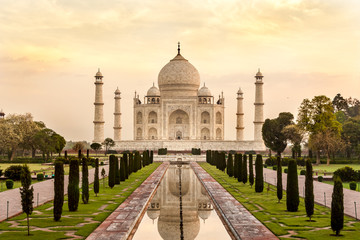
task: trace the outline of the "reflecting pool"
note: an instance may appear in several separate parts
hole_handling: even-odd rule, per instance
[[[141,221],[137,230],[134,235],[133,239],[138,240],[150,239],[153,240],[161,239],[168,240],[180,239],[191,240],[195,239],[200,240],[219,239],[223,240],[227,239],[231,239],[218,215],[212,205],[206,191],[189,165],[170,165],[152,200],[151,201],[145,215]]]

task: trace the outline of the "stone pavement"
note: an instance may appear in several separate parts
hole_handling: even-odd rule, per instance
[[[360,213],[359,209],[360,207],[360,192],[355,191],[343,188],[344,196],[344,213],[349,216],[358,218]],[[316,203],[326,206],[331,208],[331,202],[332,198],[333,186],[329,184],[324,183],[313,180],[314,188],[314,199]],[[264,177],[264,181],[271,184],[276,186],[277,180],[277,171],[269,169],[263,168]],[[304,197],[305,175],[299,175],[298,177],[299,191],[299,196]],[[287,174],[283,173],[282,176],[283,185],[283,189],[286,190]],[[356,202],[357,213],[355,213],[355,206],[354,202]]]
[[[236,239],[249,240],[261,240],[265,239],[269,240],[278,238],[258,220],[244,207],[226,190],[214,179],[202,168],[196,163],[192,161],[191,165],[199,179],[209,194],[213,202],[221,216],[221,217],[227,224],[229,229]]]
[[[22,213],[21,199],[19,187],[15,189],[9,190],[0,193],[0,221],[5,220],[7,216],[7,201],[9,201],[8,218]],[[34,190],[34,207],[41,205],[54,199],[54,179],[49,179],[51,180],[47,180],[33,184]],[[95,168],[89,169],[89,183],[93,183],[94,179]],[[64,193],[67,194],[68,178],[67,174],[64,178]],[[106,174],[108,176],[108,165],[104,166],[99,166],[99,176],[101,179],[101,174],[102,168],[105,168]],[[80,170],[80,188],[81,186],[81,168]]]
[[[119,206],[106,220],[104,220],[99,227],[86,238],[89,240],[110,240],[114,239],[119,240],[124,239],[128,239],[129,235],[134,233],[136,230],[135,226],[141,219],[149,202],[156,191],[169,165],[169,162],[164,162]]]

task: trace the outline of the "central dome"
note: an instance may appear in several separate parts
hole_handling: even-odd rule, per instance
[[[168,96],[174,97],[175,96],[197,96],[197,91],[200,85],[200,77],[199,73],[195,67],[190,63],[179,53],[178,53],[176,57],[172,59],[169,63],[164,66],[159,73],[158,78],[158,84],[161,92],[161,96],[167,97]]]

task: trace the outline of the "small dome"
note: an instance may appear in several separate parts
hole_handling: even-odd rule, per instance
[[[160,92],[158,88],[153,85],[147,92],[147,96],[160,96]]]
[[[103,77],[102,72],[101,74],[100,69],[98,69],[98,71],[95,76],[96,77]]]
[[[198,94],[198,96],[205,96],[209,97],[207,96],[212,96],[210,91],[205,85],[205,83],[203,87],[199,89]]]
[[[257,74],[256,72],[256,77],[263,77],[262,73],[261,73],[259,68]]]

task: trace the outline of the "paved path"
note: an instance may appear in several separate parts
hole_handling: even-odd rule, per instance
[[[9,218],[16,215],[22,213],[21,199],[19,187],[15,189],[9,190],[0,193],[0,221],[6,220],[7,214],[7,201],[9,201],[9,205],[8,216]],[[54,179],[49,179],[51,180],[47,180],[33,184],[34,190],[34,207],[41,205],[54,199]],[[92,183],[94,180],[95,167],[89,171],[89,183]],[[67,194],[68,178],[67,174],[64,178],[64,193]],[[108,165],[104,166],[99,166],[99,176],[101,179],[101,174],[102,168],[105,168],[106,174],[108,176]],[[81,177],[81,168],[80,170],[80,179]],[[81,188],[81,181],[80,186]]]
[[[331,206],[333,187],[332,185],[320,182],[314,180],[314,194],[315,202],[319,204],[324,205],[330,208]],[[360,212],[359,207],[360,209],[360,192],[355,191],[343,188],[344,196],[344,213],[347,215],[356,218],[354,202],[356,202],[357,210],[357,216],[359,217]],[[276,186],[277,172],[274,170],[266,169],[264,168],[263,170],[265,182],[269,183]],[[299,175],[298,177],[299,189],[299,193],[301,197],[304,197],[305,175]],[[283,173],[282,175],[283,185],[283,189],[286,190],[287,174]]]
[[[268,240],[279,239],[268,229],[258,220],[244,207],[225,189],[213,178],[202,168],[196,163],[192,161],[191,166],[209,194],[216,207],[223,219],[227,224],[230,230],[236,239],[249,240],[261,240],[266,239]]]
[[[123,203],[98,226],[86,239],[89,240],[115,240],[128,239],[129,235],[134,233],[136,231],[135,226],[142,217],[145,209],[156,191],[169,165],[169,162],[164,162],[126,199]]]

